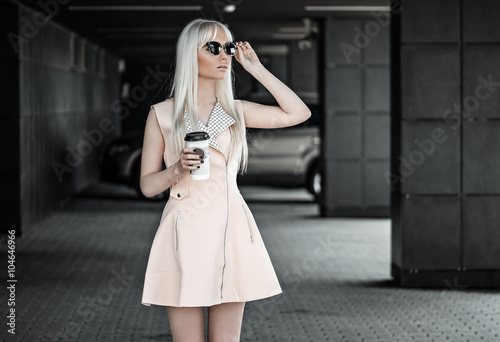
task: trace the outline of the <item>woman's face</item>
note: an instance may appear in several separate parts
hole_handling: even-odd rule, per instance
[[[202,47],[202,49],[198,51],[198,76],[211,79],[224,79],[230,71],[231,56],[227,55],[225,49],[222,49],[222,52],[220,54],[216,55],[211,54],[206,45]],[[222,46],[229,41],[228,40],[223,30],[219,28],[215,37],[216,38],[212,40],[219,42]],[[226,68],[219,67],[221,66],[226,66]]]

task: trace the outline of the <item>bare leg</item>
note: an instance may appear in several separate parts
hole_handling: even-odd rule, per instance
[[[203,307],[177,307],[167,306],[168,317],[174,342],[205,342],[204,333],[204,326]]]
[[[240,335],[245,302],[232,302],[211,306],[208,309],[208,342],[238,342],[240,339]]]

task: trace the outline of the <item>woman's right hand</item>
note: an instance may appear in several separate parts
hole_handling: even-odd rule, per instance
[[[195,170],[199,169],[201,164],[205,162],[204,161],[200,155],[194,153],[199,148],[192,147],[190,148],[186,147],[181,150],[181,153],[179,161],[181,168],[183,172],[187,172],[191,170]]]

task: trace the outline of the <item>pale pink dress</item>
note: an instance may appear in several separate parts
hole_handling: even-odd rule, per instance
[[[264,298],[280,294],[282,290],[256,223],[250,210],[237,187],[235,170],[227,165],[226,160],[229,154],[231,138],[229,127],[234,123],[234,119],[228,115],[217,100],[206,127],[200,120],[196,125],[187,124],[188,131],[207,130],[211,138],[209,151],[210,167],[210,178],[206,180],[192,180],[188,173],[181,177],[180,181],[171,189],[170,197],[164,208],[159,226],[153,241],[145,274],[145,279],[141,304],[148,305],[155,305],[185,307],[208,306],[228,302],[245,302]],[[165,101],[153,105],[165,142],[164,160],[167,168],[178,160],[169,149],[168,136],[172,121],[172,105]]]

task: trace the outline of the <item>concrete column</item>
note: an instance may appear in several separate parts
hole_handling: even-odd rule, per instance
[[[323,216],[356,217],[389,217],[390,190],[384,176],[389,170],[390,133],[389,58],[389,20],[384,23],[379,22],[375,16],[358,18],[326,19],[325,23],[323,81],[324,124],[322,136],[324,177],[321,210]]]
[[[500,3],[492,0],[473,1],[469,0],[416,1],[404,0],[398,13],[393,13],[391,36],[391,97],[392,126],[391,131],[391,216],[393,221],[392,234],[392,275],[404,286],[437,286],[448,287],[457,285],[488,287],[500,286],[500,82],[500,23],[497,19]]]

